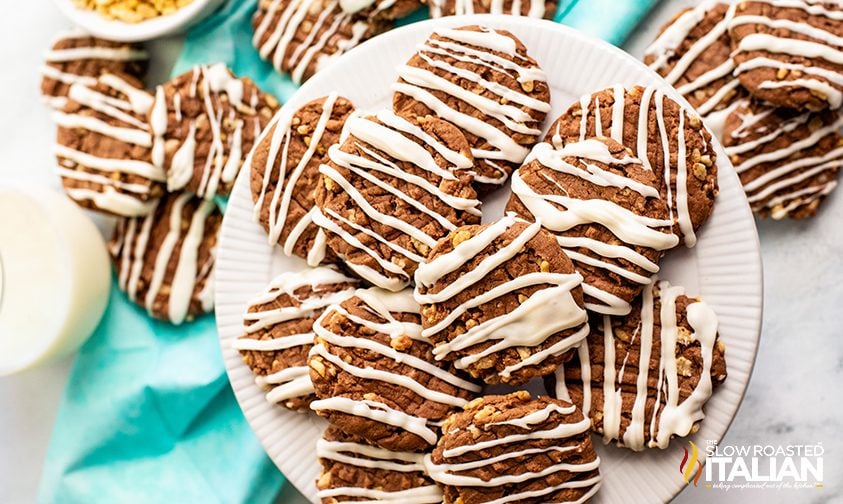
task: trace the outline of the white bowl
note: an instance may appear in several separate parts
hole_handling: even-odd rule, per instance
[[[124,42],[139,42],[180,33],[207,16],[226,0],[194,0],[186,6],[169,15],[157,17],[137,23],[127,23],[122,21],[109,19],[94,11],[77,7],[72,0],[53,0],[64,15],[68,17],[72,22],[94,36],[110,40]]]

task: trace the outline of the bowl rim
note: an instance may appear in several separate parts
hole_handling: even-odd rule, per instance
[[[157,17],[137,23],[129,23],[122,21],[109,19],[94,11],[77,7],[72,0],[52,0],[58,9],[73,23],[91,35],[118,42],[140,42],[174,34],[203,18],[221,4],[225,0],[195,0],[171,14]]]

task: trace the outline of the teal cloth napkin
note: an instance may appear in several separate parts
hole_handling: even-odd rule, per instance
[[[234,398],[225,373],[212,315],[179,327],[152,320],[114,287],[109,306],[99,327],[80,352],[73,367],[51,439],[39,493],[39,502],[52,504],[113,502],[128,503],[264,503],[273,501],[284,481],[253,435]],[[258,0],[232,0],[190,31],[172,74],[176,75],[199,63],[226,62],[237,75],[247,76],[284,101],[298,88],[287,77],[279,75],[270,65],[260,60],[251,43],[250,20]],[[622,43],[657,0],[562,0],[554,19],[616,44]],[[426,18],[425,13],[418,13],[400,24]]]
[[[212,315],[178,327],[150,318],[114,285],[108,308],[96,332],[81,350],[74,365],[51,439],[39,494],[39,503],[86,503],[109,502],[132,503],[217,503],[272,502],[284,480],[263,450],[241,414],[225,373]]]

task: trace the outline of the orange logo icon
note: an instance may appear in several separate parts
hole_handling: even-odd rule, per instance
[[[699,451],[697,447],[693,442],[689,441],[691,448],[690,455],[687,448],[683,448],[684,455],[679,466],[680,473],[683,474],[684,480],[688,485],[691,480],[691,476],[696,466],[700,467],[696,475],[693,479],[694,486],[696,487],[703,471],[702,470],[703,465],[699,461]]]

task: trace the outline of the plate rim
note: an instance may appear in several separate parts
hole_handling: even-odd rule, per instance
[[[647,71],[653,81],[684,108],[694,110],[686,100],[658,74],[624,50],[598,38],[557,22],[523,17],[478,14],[426,20],[396,28],[361,44],[349,54],[361,54],[368,49],[408,35],[415,36],[415,31],[432,30],[438,27],[463,25],[482,24],[505,30],[526,29],[540,26],[563,33],[563,37],[572,37],[637,67],[639,71]],[[763,319],[764,297],[763,264],[760,249],[760,241],[755,220],[741,188],[738,176],[716,137],[712,136],[712,142],[718,155],[718,180],[722,177],[732,178],[738,186],[743,218],[751,221],[753,234],[749,238],[753,249],[743,253],[752,255],[755,279],[753,293],[745,295],[758,303],[744,307],[755,312],[748,329],[752,334],[752,355],[746,367],[746,377],[736,401],[729,401],[735,407],[719,436],[721,441],[731,427],[744,401],[756,363],[760,344]],[[221,319],[232,314],[220,312],[221,302],[214,307],[222,354],[227,374],[241,410],[267,453],[281,472],[280,462],[270,455],[269,440],[258,434],[255,424],[256,418],[251,411],[254,406],[243,405],[248,398],[242,397],[245,391],[234,386],[237,370],[251,373],[239,359],[239,354],[227,346]],[[278,114],[285,110],[296,109],[316,96],[310,89],[317,88],[339,71],[334,68],[342,65],[342,59],[306,82],[287,99]],[[227,258],[224,250],[230,237],[233,219],[226,212],[220,233],[217,257],[217,266],[226,264]],[[231,194],[232,200],[244,190],[251,207],[251,194],[249,188],[249,171],[244,163]],[[218,294],[225,291],[225,282],[215,276],[215,289]],[[311,493],[308,489],[300,488],[295,482],[287,478],[307,499]],[[673,499],[684,489],[685,485],[678,485],[670,491]],[[324,421],[309,414],[310,424],[324,425]],[[226,355],[236,353],[238,358],[232,365]],[[267,245],[272,249],[271,256],[276,256],[280,250],[274,245]],[[267,127],[260,139],[268,132]]]

